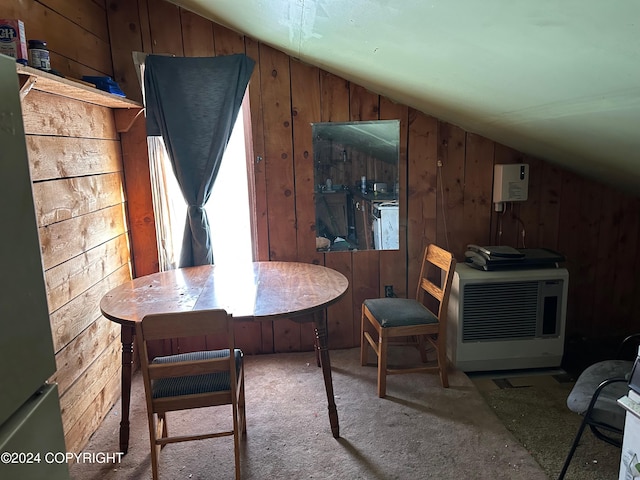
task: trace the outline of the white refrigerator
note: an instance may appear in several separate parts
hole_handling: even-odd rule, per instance
[[[395,250],[399,249],[399,206],[397,202],[384,202],[374,206],[373,230],[374,234],[374,246],[376,250]]]
[[[19,83],[14,59],[0,54],[0,180],[2,184],[0,191],[0,479],[69,479],[57,384],[46,383],[56,368],[43,271],[19,94]]]

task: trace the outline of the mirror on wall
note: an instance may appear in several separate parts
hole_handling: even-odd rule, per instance
[[[398,175],[400,120],[383,120],[377,121],[312,123],[316,228],[316,247],[319,251],[371,250],[394,250],[399,248],[399,179]]]

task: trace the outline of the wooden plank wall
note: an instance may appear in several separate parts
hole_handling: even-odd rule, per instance
[[[112,109],[32,90],[23,101],[23,111],[41,245],[57,368],[52,380],[58,383],[67,450],[76,452],[80,450],[116,400],[119,392],[120,366],[119,326],[101,316],[99,300],[109,290],[131,278],[130,258],[124,197],[121,148]]]
[[[129,32],[112,31],[111,38],[120,40],[113,54],[115,76],[121,85],[136,86],[131,72],[130,51],[134,49],[179,55],[219,55],[227,53],[245,53],[258,62],[249,86],[254,155],[262,160],[256,165],[259,259],[295,260],[325,264],[344,273],[351,282],[346,298],[329,309],[330,344],[333,348],[359,345],[359,313],[362,299],[383,294],[384,285],[392,285],[399,295],[413,294],[418,274],[418,262],[424,245],[431,241],[451,250],[460,261],[468,243],[554,248],[566,256],[571,278],[567,330],[568,336],[617,336],[632,331],[640,310],[640,284],[634,272],[640,265],[640,254],[636,251],[640,213],[639,199],[565,170],[399,104],[313,66],[307,65],[281,52],[161,0],[112,1],[108,12],[111,25]],[[372,120],[377,119],[401,119],[401,250],[394,252],[335,252],[320,255],[314,251],[313,182],[310,122],[318,121]],[[494,163],[529,162],[531,170],[530,198],[527,202],[516,204],[500,215],[494,212],[491,202]],[[305,326],[279,321],[273,328],[263,325],[258,337],[247,337],[254,353],[311,349],[311,339]],[[140,98],[138,88],[128,89],[129,97]]]
[[[41,246],[57,369],[51,380],[58,383],[67,451],[80,452],[119,396],[120,388],[120,355],[119,326],[101,316],[98,302],[108,290],[131,278],[131,260],[123,180],[122,148],[112,109],[33,90],[24,97],[22,105]],[[41,38],[47,40],[51,55],[52,67],[68,77],[80,78],[84,74],[113,75],[104,1],[23,0],[16,2],[3,2],[0,8],[0,18],[18,18],[24,21],[28,38]]]

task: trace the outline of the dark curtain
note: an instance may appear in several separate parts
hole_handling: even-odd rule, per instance
[[[151,55],[146,57],[144,79],[147,135],[152,136],[162,136],[172,163],[173,169],[188,207],[179,267],[213,264],[209,224],[204,206],[208,200],[251,75],[255,62],[243,54],[215,57],[174,57]]]

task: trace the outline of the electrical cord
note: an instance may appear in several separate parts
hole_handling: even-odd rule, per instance
[[[499,214],[496,232],[496,245],[501,245],[501,241],[503,232],[502,228],[503,226],[503,217],[509,209],[511,218],[517,222],[521,228],[520,236],[522,237],[522,248],[526,248],[526,229],[525,225],[523,221],[516,213],[511,202],[507,202],[507,207]],[[518,240],[516,240],[515,248],[518,248]]]
[[[525,225],[523,221],[519,216],[520,210],[520,202],[516,205],[512,204],[510,209],[511,219],[518,223],[518,232],[522,238],[522,248],[526,248],[526,240],[525,242],[526,234],[526,230]],[[519,241],[516,237],[516,248],[518,248]],[[521,226],[521,232],[519,231]]]
[[[525,239],[526,234],[525,229],[525,225],[521,218],[518,216],[513,212],[512,213],[512,218],[518,222],[522,228],[521,234],[522,238],[522,248],[526,248]],[[517,244],[516,247],[517,249]]]

